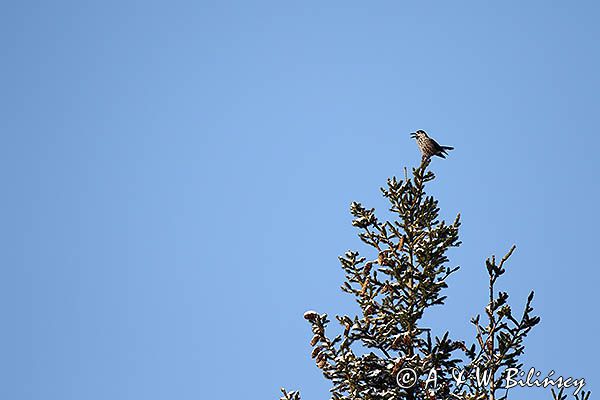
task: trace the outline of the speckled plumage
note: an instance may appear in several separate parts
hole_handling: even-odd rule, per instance
[[[447,152],[448,150],[452,150],[455,148],[448,146],[442,146],[437,143],[434,139],[430,138],[424,130],[418,130],[415,132],[411,133],[411,136],[416,139],[419,148],[422,154],[423,161],[435,156],[437,156],[442,158],[446,158]]]

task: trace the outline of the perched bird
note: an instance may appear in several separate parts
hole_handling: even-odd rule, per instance
[[[416,139],[419,148],[422,154],[423,161],[430,159],[433,155],[438,156],[442,158],[446,158],[447,152],[448,150],[452,150],[455,148],[448,146],[442,146],[437,143],[434,139],[430,138],[424,130],[419,130],[411,133],[411,137]]]

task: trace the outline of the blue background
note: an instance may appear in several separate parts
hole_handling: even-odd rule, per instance
[[[336,314],[357,312],[350,298],[338,289],[344,278],[336,257],[348,249],[365,250],[350,225],[349,204],[354,199],[387,215],[378,187],[391,175],[403,176],[403,166],[417,166],[420,156],[408,133],[421,127],[442,143],[456,147],[447,160],[435,159],[432,166],[439,178],[428,188],[439,199],[445,219],[463,213],[462,247],[451,252],[451,264],[463,267],[450,281],[448,305],[426,316],[437,333],[449,328],[456,337],[473,338],[469,318],[482,310],[486,295],[485,257],[503,254],[515,242],[518,247],[500,287],[512,293],[511,304],[519,310],[530,288],[536,290],[535,307],[543,320],[527,340],[526,365],[586,379],[591,390],[598,380],[598,211],[599,7],[593,2],[420,2],[216,2],[31,2],[4,3],[0,12],[1,74],[0,162],[2,242],[0,288],[0,399],[276,399],[279,387],[301,388],[305,399],[327,398],[328,385],[308,355],[309,326],[301,317],[307,308]],[[550,399],[548,390],[527,390],[520,398]]]

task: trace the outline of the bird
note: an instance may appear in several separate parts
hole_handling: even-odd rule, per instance
[[[422,154],[422,160],[425,161],[429,159],[434,156],[437,156],[442,158],[446,158],[447,151],[455,149],[453,147],[447,146],[442,146],[437,143],[434,139],[430,138],[424,130],[417,130],[416,132],[412,132],[410,136],[416,140],[419,148]]]

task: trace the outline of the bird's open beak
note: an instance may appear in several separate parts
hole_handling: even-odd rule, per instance
[[[416,133],[415,132],[411,132],[411,134],[410,132],[411,138],[416,138]]]

